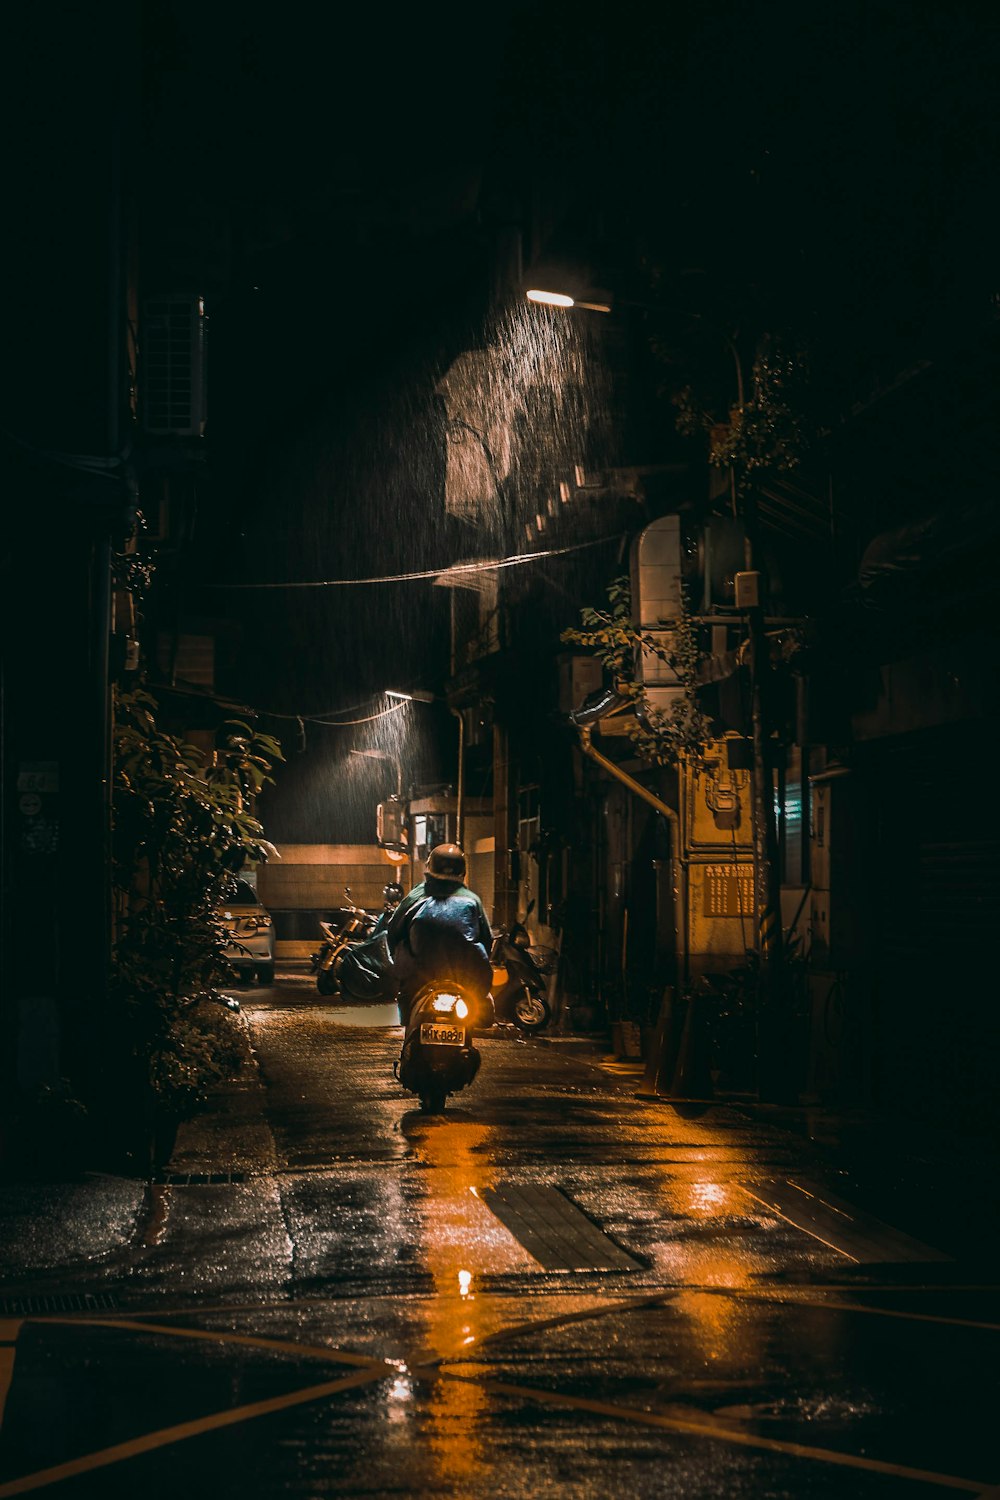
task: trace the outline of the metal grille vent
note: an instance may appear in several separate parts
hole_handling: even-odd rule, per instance
[[[189,296],[162,296],[147,301],[143,310],[140,368],[142,380],[142,426],[150,434],[200,437],[205,427],[205,364],[206,342],[204,305],[201,298]]]
[[[116,1294],[108,1292],[94,1293],[78,1292],[0,1297],[0,1315],[7,1317],[26,1317],[68,1312],[116,1311],[119,1305]]]

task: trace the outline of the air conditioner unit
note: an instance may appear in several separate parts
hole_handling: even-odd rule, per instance
[[[382,847],[390,850],[401,851],[406,848],[408,835],[406,825],[407,805],[405,801],[396,797],[390,797],[387,801],[377,804],[376,815],[376,841]]]
[[[205,428],[206,324],[203,298],[174,293],[148,299],[143,305],[140,335],[140,373],[142,400],[142,428],[148,434],[201,437]]]

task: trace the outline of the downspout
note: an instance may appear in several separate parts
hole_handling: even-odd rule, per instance
[[[675,948],[680,978],[686,983],[689,978],[688,918],[687,909],[687,859],[683,853],[680,818],[677,811],[594,747],[592,743],[592,731],[589,725],[577,725],[582,752],[668,820],[671,831],[671,859],[673,884],[677,895],[677,909],[675,919]]]
[[[458,725],[456,820],[456,843],[463,848],[464,816],[464,719],[461,709],[452,707],[450,711],[457,719]]]

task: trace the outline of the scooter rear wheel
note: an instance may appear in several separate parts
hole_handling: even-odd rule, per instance
[[[422,1112],[428,1114],[440,1114],[445,1112],[447,1093],[443,1088],[435,1087],[426,1090],[419,1095]]]
[[[520,1031],[527,1033],[535,1033],[543,1029],[551,1018],[551,1010],[547,1000],[543,995],[532,993],[525,984],[518,994],[513,1005],[513,1020]]]

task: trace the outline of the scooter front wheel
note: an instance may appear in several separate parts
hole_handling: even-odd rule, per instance
[[[333,969],[319,970],[317,977],[317,989],[320,994],[327,997],[335,995],[340,988]]]
[[[527,986],[523,986],[516,998],[513,1007],[513,1018],[516,1026],[523,1032],[531,1034],[544,1029],[551,1019],[551,1009],[546,998],[529,990]]]

